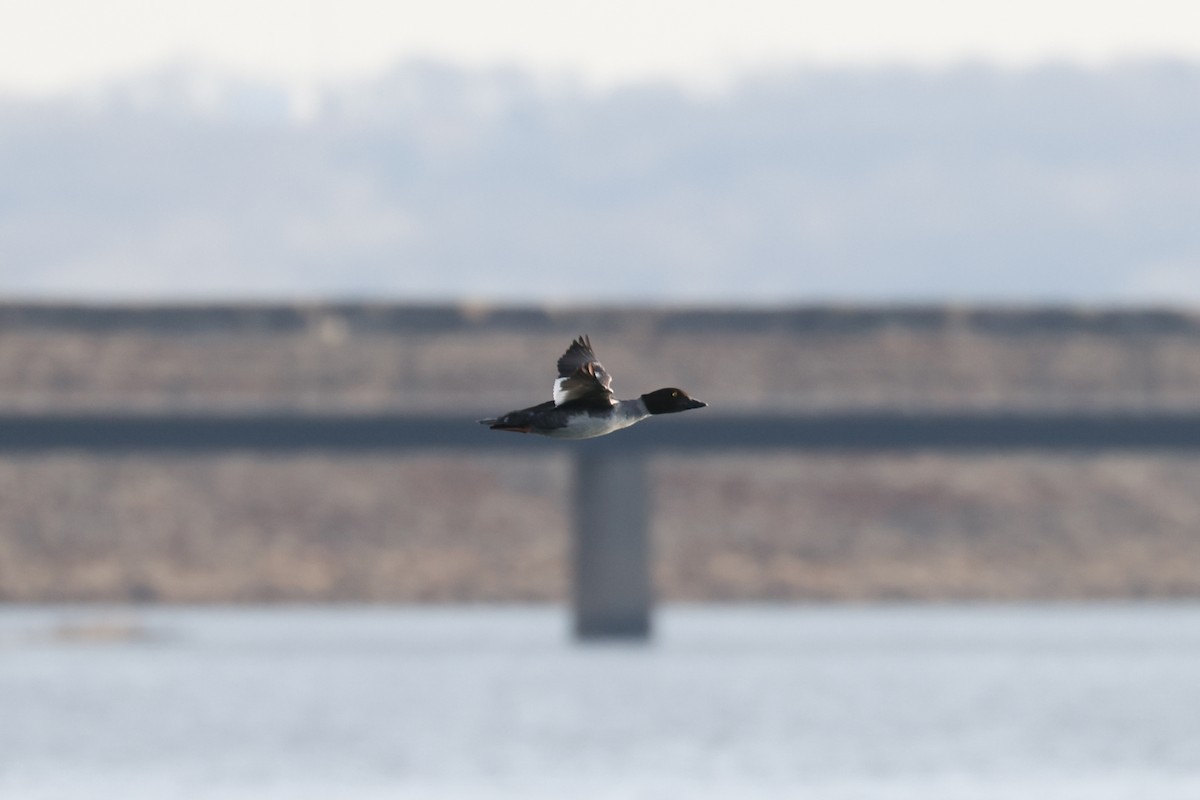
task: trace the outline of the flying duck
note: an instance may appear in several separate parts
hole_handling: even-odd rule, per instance
[[[561,439],[582,439],[605,435],[630,426],[652,416],[706,407],[706,403],[692,398],[683,390],[671,387],[659,389],[633,399],[616,400],[611,389],[611,377],[595,356],[589,338],[585,335],[576,338],[557,362],[558,376],[554,383],[553,399],[532,407],[509,412],[498,417],[478,421],[494,430],[532,433]]]

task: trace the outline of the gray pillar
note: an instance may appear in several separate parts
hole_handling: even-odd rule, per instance
[[[590,454],[582,451],[576,456],[574,498],[575,512],[573,546],[575,635],[582,639],[610,638],[643,639],[649,636],[652,598],[648,540],[649,494],[646,459],[643,454]]]

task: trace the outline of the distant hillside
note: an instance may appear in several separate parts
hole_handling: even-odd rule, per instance
[[[38,102],[0,97],[0,291],[10,296],[126,299],[280,297],[490,298],[520,303],[572,298],[590,302],[857,301],[1199,301],[1200,135],[1200,65],[1153,61],[1093,69],[1056,65],[1016,71],[971,64],[948,69],[784,69],[747,77],[720,94],[698,96],[668,85],[633,86],[606,93],[548,84],[516,71],[465,71],[430,63],[405,63],[378,80],[334,86],[313,99],[306,117],[292,116],[285,87],[247,83],[182,65],[134,77],[81,96]]]

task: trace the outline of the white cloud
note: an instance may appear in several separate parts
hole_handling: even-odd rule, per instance
[[[385,0],[18,0],[6,3],[0,35],[0,90],[39,93],[57,91],[179,58],[199,58],[253,77],[282,81],[297,91],[318,82],[356,78],[380,72],[399,60],[426,56],[470,67],[509,63],[528,69],[571,72],[598,86],[656,78],[712,85],[740,69],[800,61],[818,64],[906,62],[932,64],[975,58],[1020,66],[1050,58],[1094,62],[1132,56],[1200,58],[1200,27],[1192,0],[1143,0],[1137,4],[1088,0],[1008,0],[1004,3],[973,3],[960,0],[843,0],[839,3],[787,0],[507,0],[440,0],[434,3]]]

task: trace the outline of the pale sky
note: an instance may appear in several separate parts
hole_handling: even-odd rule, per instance
[[[965,0],[623,0],[420,0],[15,0],[0,0],[0,92],[39,96],[82,87],[172,61],[190,60],[301,88],[372,75],[405,58],[430,57],[468,66],[508,64],[546,73],[571,75],[597,86],[664,78],[697,85],[716,84],[738,71],[797,63],[824,65],[900,63],[938,65],[972,58],[1019,67],[1054,59],[1093,64],[1130,58],[1171,57],[1200,60],[1200,5],[1194,0],[1019,0],[972,2]]]

